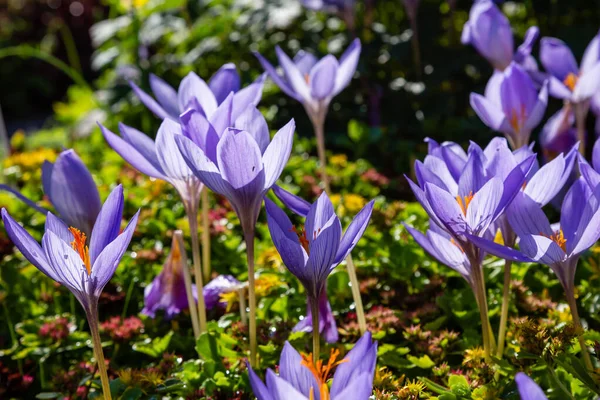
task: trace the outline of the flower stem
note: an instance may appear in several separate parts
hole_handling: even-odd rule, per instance
[[[240,311],[240,319],[243,324],[246,325],[248,324],[248,318],[246,310],[247,304],[246,306],[245,292],[245,288],[243,287],[239,289],[238,290],[239,303]]]
[[[352,292],[355,304],[357,317],[361,334],[364,334],[367,330],[366,319],[364,309],[360,292],[360,287],[356,272],[356,269],[351,255],[349,254],[346,260],[347,266],[347,270],[350,280]]]
[[[570,307],[573,320],[575,326],[583,333],[583,327],[579,316],[577,307],[574,295],[567,293],[568,301]],[[585,340],[582,333],[578,335],[578,339],[580,344],[583,360],[585,365],[588,370],[592,371],[594,370],[590,356],[585,343]]]
[[[324,132],[324,124],[325,116],[323,115],[313,120],[313,127],[315,132],[317,144],[317,149],[319,160],[320,167],[321,171],[321,176],[324,186],[325,190],[328,195],[331,195],[330,180],[327,171],[327,163],[325,143]]]
[[[585,125],[587,113],[588,109],[587,110],[588,105],[583,102],[579,102],[574,104],[574,108],[576,125],[577,135],[577,139],[579,142],[579,150],[582,155],[585,155]]]
[[[104,358],[101,340],[98,328],[98,314],[97,305],[93,305],[86,313],[91,334],[93,346],[94,356],[96,359],[98,367],[98,371],[101,379],[103,394],[105,400],[111,400],[110,383],[108,376]]]
[[[412,18],[410,18],[410,22],[412,33],[411,42],[412,48],[413,62],[415,70],[416,76],[420,80],[422,72],[421,63],[421,56],[419,40],[418,29],[418,24],[416,19],[416,15]]]
[[[508,260],[505,260],[504,275],[503,298],[501,312],[501,317],[499,330],[498,337],[498,346],[496,354],[498,358],[502,358],[504,350],[505,340],[510,299],[511,270],[512,265],[512,261]]]
[[[474,292],[480,313],[480,315],[482,326],[482,334],[485,359],[487,363],[491,362],[493,335],[489,321],[486,292],[482,267],[478,257],[471,257],[471,264],[473,267],[473,274],[472,272],[474,287]]]
[[[204,187],[201,194],[202,218],[202,246],[203,264],[204,280],[209,283],[211,276],[211,246],[209,212],[210,205],[208,189],[207,187]]]
[[[311,307],[312,323],[313,327],[312,328],[313,350],[313,362],[315,366],[319,360],[320,352],[320,341],[319,318],[319,308],[318,299],[313,299],[310,301]]]
[[[203,292],[203,281],[201,263],[201,259],[198,236],[197,207],[188,207],[191,208],[187,211],[190,230],[192,249],[194,271],[197,291],[197,302],[199,326],[199,332],[202,333],[206,331],[207,327],[207,320]]]
[[[176,247],[179,251],[181,266],[183,272],[184,282],[186,290],[186,295],[191,318],[194,337],[197,338],[200,336],[200,332],[198,318],[198,313],[192,290],[192,282],[185,252],[185,249],[183,237],[183,232],[180,230],[175,230],[173,237],[172,249]]]
[[[248,297],[250,314],[249,317],[249,329],[250,351],[250,363],[252,367],[257,368],[257,334],[256,307],[255,284],[254,245],[254,228],[252,227],[244,230],[247,254],[248,272]]]

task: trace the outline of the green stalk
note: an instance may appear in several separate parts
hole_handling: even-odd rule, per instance
[[[77,48],[71,31],[66,23],[61,23],[59,29],[65,48],[69,62],[69,63],[73,69],[80,73],[82,72],[82,70]]]
[[[136,279],[132,277],[129,284],[127,291],[123,309],[121,317],[122,321],[126,318],[127,312],[128,307],[130,302],[134,286],[135,280]]]
[[[577,307],[574,295],[571,293],[567,293],[567,298],[571,312],[574,324],[582,333],[583,331],[583,327],[579,316]],[[579,334],[578,339],[580,344],[583,360],[586,367],[590,372],[594,370],[589,352],[585,343],[585,339],[583,338],[583,334]]]
[[[98,327],[98,313],[97,306],[94,306],[86,311],[89,326],[91,331],[94,354],[98,365],[98,371],[100,375],[103,393],[105,400],[112,400],[110,389],[110,384],[104,358],[101,340]]]
[[[210,205],[208,189],[207,187],[204,187],[201,194],[202,214],[202,246],[203,264],[204,280],[209,283],[211,276],[211,247],[210,228],[209,213]]]
[[[498,358],[502,359],[504,350],[508,315],[510,299],[511,270],[512,263],[510,260],[505,260],[504,275],[503,300],[502,299],[501,317],[499,330],[498,337],[498,346],[496,354]]]
[[[249,308],[250,312],[249,319],[250,358],[251,367],[257,368],[257,332],[256,309],[255,282],[254,240],[255,233],[254,231],[254,227],[245,227],[244,231],[246,244],[248,268],[248,280]]]
[[[319,310],[318,299],[311,299],[310,303],[311,305],[312,323],[313,327],[312,331],[313,347],[313,362],[315,366],[319,360],[320,352],[320,342],[319,319]]]
[[[201,264],[201,259],[198,236],[197,207],[196,210],[190,210],[188,213],[188,219],[189,223],[191,240],[193,260],[194,271],[198,295],[197,298],[197,302],[199,326],[200,333],[206,332],[207,326],[207,320],[203,292],[203,280]]]
[[[198,319],[199,315],[197,311],[196,304],[193,296],[192,287],[192,281],[187,261],[187,257],[185,253],[185,249],[183,237],[183,232],[180,230],[176,230],[173,236],[172,249],[177,248],[179,253],[181,268],[183,272],[184,282],[186,290],[186,295],[188,302],[194,336],[197,339],[200,335],[199,323]]]

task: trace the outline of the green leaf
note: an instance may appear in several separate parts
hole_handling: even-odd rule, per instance
[[[140,398],[143,394],[143,393],[141,389],[137,387],[132,387],[134,388],[129,388],[124,392],[120,398],[122,400],[136,400]]]
[[[58,398],[62,396],[60,393],[52,392],[44,392],[36,395],[36,398],[39,399],[53,399]]]
[[[429,369],[436,365],[435,364],[430,358],[428,355],[423,355],[422,357],[418,357],[410,355],[408,355],[407,358],[409,361],[417,367],[423,369]]]
[[[168,348],[171,339],[173,335],[172,330],[168,334],[163,337],[159,337],[152,340],[148,339],[143,342],[135,343],[132,347],[133,350],[150,356],[156,358],[161,356]]]

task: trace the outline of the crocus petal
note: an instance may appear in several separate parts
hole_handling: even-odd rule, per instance
[[[184,181],[191,177],[192,173],[178,149],[175,139],[176,136],[183,136],[181,125],[171,120],[167,119],[160,125],[156,138],[156,142],[157,156],[162,169],[167,177],[171,180],[179,180]]]
[[[52,183],[52,175],[54,164],[44,159],[41,169],[41,177],[43,190],[45,194],[49,197],[52,203],[50,196]]]
[[[482,188],[486,182],[485,171],[484,172],[483,162],[480,155],[475,152],[471,153],[467,162],[461,174],[458,184],[458,196],[469,196],[474,194]]]
[[[534,164],[535,156],[533,155],[523,161],[512,170],[504,180],[504,187],[501,200],[496,211],[496,217],[502,214],[506,208],[512,202],[514,198],[521,190],[526,178],[529,174],[529,172]]]
[[[222,195],[229,199],[233,197],[234,190],[229,183],[222,178],[219,170],[215,164],[206,156],[204,152],[189,139],[184,136],[178,135],[174,138],[184,159],[192,171],[198,178],[204,184],[213,191]]]
[[[322,192],[316,201],[310,207],[305,223],[305,232],[309,241],[310,242],[316,238],[320,230],[331,218],[335,213],[332,203],[326,192]]]
[[[560,155],[542,167],[525,186],[524,193],[537,203],[540,207],[549,203],[563,187],[570,175],[573,165],[572,158],[567,165],[564,155]]]
[[[149,136],[138,130],[119,122],[119,130],[123,139],[129,144],[134,147],[136,151],[156,169],[162,172],[157,156],[155,143]]]
[[[311,287],[306,288],[313,298],[317,298],[324,286],[327,277],[331,271],[331,266],[333,265],[339,245],[342,232],[341,224],[337,216],[333,215],[324,225],[320,231],[316,239],[312,240],[309,246],[310,251],[306,266],[307,274],[311,275]]]
[[[123,232],[104,248],[93,263],[91,278],[96,280],[95,289],[96,296],[99,296],[106,283],[111,279],[120,261],[128,247],[136,227],[140,211],[138,211],[132,218]]]
[[[536,26],[530,26],[526,32],[523,42],[517,49],[515,53],[514,58],[519,64],[524,65],[526,61],[531,54],[533,47],[539,36],[540,32],[539,28]]]
[[[178,102],[177,93],[173,87],[160,78],[153,74],[150,74],[149,82],[153,93],[163,109],[172,117],[174,117],[178,115],[180,111],[179,109]]]
[[[515,197],[512,203],[507,210],[507,218],[512,228],[519,237],[534,234],[543,234],[549,236],[554,233],[547,218],[537,203],[523,193],[519,193]]]
[[[590,188],[594,188],[600,184],[600,174],[587,163],[581,162],[579,164],[579,169],[582,176],[583,176]]]
[[[587,47],[582,58],[581,65],[581,71],[585,73],[590,70],[600,61],[600,33],[599,31],[590,42]]]
[[[302,365],[302,356],[286,341],[282,350],[279,362],[279,376],[301,393],[309,393],[312,387],[316,392],[318,392],[319,385],[314,376],[309,369]]]
[[[300,216],[305,217],[307,216],[310,209],[311,204],[307,201],[283,189],[279,185],[274,185],[272,189],[275,195],[282,201],[284,205],[294,213]]]
[[[160,170],[148,160],[132,145],[106,128],[101,124],[99,124],[103,135],[111,147],[126,161],[143,174],[159,179],[165,180],[167,179],[162,170]]]
[[[436,216],[442,222],[445,229],[455,234],[463,234],[467,228],[463,213],[456,199],[447,192],[431,184],[426,184],[425,193],[432,210]]]
[[[565,259],[566,254],[554,241],[545,236],[535,235],[525,235],[520,237],[520,247],[522,252],[527,256],[535,261],[548,265],[552,265]]]
[[[579,219],[579,224],[577,225],[573,235],[569,235],[571,238],[571,244],[567,243],[567,252],[570,254],[578,254],[586,250],[596,242],[600,236],[600,214],[599,210],[600,202],[600,186],[598,186],[592,190],[592,194],[587,197],[585,205],[578,218],[571,210],[571,218]]]
[[[296,276],[304,282],[307,282],[307,276],[305,267],[308,256],[299,241],[298,237],[294,232],[293,226],[287,215],[269,199],[265,199],[267,221],[272,240],[280,255],[285,266]]]
[[[277,376],[273,371],[269,369],[266,377],[267,383],[269,390],[274,396],[274,400],[308,400],[308,398],[301,393],[296,390],[292,385],[283,379]]]
[[[564,81],[570,73],[577,75],[579,71],[576,60],[568,46],[562,41],[558,39],[549,37],[543,37],[540,42],[540,59],[542,64],[546,70],[560,81]]]
[[[584,210],[585,210],[588,199],[593,193],[584,178],[580,177],[573,184],[565,196],[561,209],[560,226],[562,228],[567,247],[567,251],[571,252],[573,244],[575,243],[575,236]]]
[[[370,399],[373,392],[373,381],[374,377],[373,373],[367,372],[368,373],[358,374],[355,377],[346,387],[342,388],[340,392],[332,393],[331,400],[343,400],[351,398],[355,400],[366,400]]]
[[[554,97],[560,99],[568,100],[571,98],[572,94],[571,90],[560,80],[555,77],[550,75],[547,78],[549,94]]]
[[[499,106],[491,102],[491,101],[480,95],[475,93],[471,93],[470,100],[471,107],[472,107],[484,124],[491,128],[492,130],[507,133],[512,133],[513,131],[505,115]]]
[[[451,182],[454,182],[455,185],[454,190],[450,190],[443,179],[437,174],[438,171],[431,169],[427,167],[419,160],[417,160],[414,165],[415,174],[417,178],[418,184],[422,187],[427,183],[431,183],[450,192],[454,194],[458,192],[458,187],[455,182],[451,179]],[[438,160],[440,164],[445,165],[442,160],[436,157],[429,157]]]
[[[260,174],[263,169],[262,155],[256,142],[248,132],[228,129],[223,136],[217,147],[217,157],[219,169],[223,178],[235,189],[239,189],[249,184]]]
[[[12,218],[5,208],[2,208],[2,217],[6,231],[10,239],[21,252],[25,258],[43,273],[57,282],[59,278],[58,276],[51,267],[47,259],[43,250],[36,240],[20,225]]]
[[[545,81],[538,95],[537,100],[528,117],[525,123],[524,127],[527,132],[535,128],[541,121],[544,115],[547,106],[548,100],[548,85]],[[528,143],[528,139],[523,142]]]
[[[256,374],[249,364],[247,363],[249,378],[254,395],[256,396],[258,400],[278,400],[273,397],[265,385],[262,381]]]
[[[429,172],[438,177],[438,179],[442,182],[443,186],[442,187],[446,188],[449,193],[458,195],[458,185],[451,173],[447,165],[444,160],[438,157],[432,156],[426,156],[423,163]],[[422,187],[425,184],[421,184]]]
[[[344,399],[338,396],[347,387],[353,382],[360,379],[363,385],[372,389],[372,381],[375,371],[378,345],[377,342],[372,342],[372,338],[370,332],[366,332],[357,342],[351,351],[349,351],[345,357],[349,361],[339,365],[336,370],[331,388],[332,399]],[[370,377],[364,377],[363,374],[370,374]],[[364,381],[360,378],[366,378]]]
[[[70,231],[68,226],[62,221],[53,214],[48,212],[46,217],[45,226],[45,231],[49,230],[53,232],[64,241],[69,244],[73,241],[73,235]]]
[[[217,108],[218,104],[213,93],[203,79],[193,72],[190,72],[181,82],[178,91],[178,95],[179,109],[182,111],[186,110],[192,106],[194,99],[200,105],[204,114],[209,118]]]
[[[293,59],[294,63],[303,75],[309,74],[311,70],[319,60],[311,53],[307,52],[303,50],[299,50],[296,54]]]
[[[525,374],[521,372],[516,374],[515,379],[520,396],[522,400],[548,400],[544,393],[542,389],[530,378]]]
[[[320,100],[324,100],[332,96],[335,86],[336,76],[338,69],[338,61],[333,55],[327,55],[316,64],[311,71],[308,80],[310,83],[311,96],[315,99]]]
[[[281,174],[289,159],[291,153],[295,128],[295,121],[292,119],[276,133],[272,140],[264,152],[263,158],[265,174],[265,189],[270,189],[275,183]]]
[[[596,140],[596,141],[593,148],[592,160],[592,164],[594,168],[596,171],[600,171],[600,140]]]
[[[237,93],[240,88],[240,78],[234,63],[227,63],[222,66],[211,78],[207,84],[213,93],[218,105],[232,92]]]
[[[128,82],[136,95],[145,106],[158,117],[161,119],[170,118],[176,118],[177,114],[173,115],[169,114],[157,101],[140,88],[132,82]]]
[[[251,84],[235,93],[233,100],[232,111],[232,120],[236,120],[248,107],[256,107],[261,99],[263,90],[264,82],[266,78],[266,74],[262,74]]]
[[[261,153],[264,153],[270,141],[270,136],[268,127],[265,118],[259,110],[253,107],[248,107],[235,121],[233,126],[237,129],[243,130],[248,132],[253,136],[259,147]]]
[[[119,235],[124,204],[123,190],[122,185],[118,185],[108,196],[98,216],[94,225],[90,240],[90,260],[92,265],[105,247],[114,240]]]
[[[213,163],[216,163],[216,148],[219,140],[219,136],[211,124],[201,112],[191,109],[188,110],[179,117],[184,128],[184,135],[192,140],[208,157]]]
[[[81,294],[85,292],[85,286],[84,282],[89,279],[86,268],[82,259],[78,253],[68,244],[51,231],[46,231],[42,239],[43,250],[46,259],[56,278],[55,280],[68,288],[81,302]]]
[[[68,225],[76,227],[89,234],[91,232],[93,224],[100,210],[101,204],[100,197],[95,183],[88,169],[82,161],[73,150],[66,150],[60,154],[53,167],[49,197],[51,198],[55,208]]]
[[[491,254],[500,258],[516,262],[533,262],[533,260],[520,252],[510,247],[505,246],[498,244],[491,240],[482,237],[471,235],[467,235],[468,240],[476,246],[487,253]]]
[[[531,113],[537,101],[537,92],[534,84],[529,75],[517,64],[513,62],[504,72],[504,78],[500,87],[502,107],[505,115],[509,118],[515,118],[518,127],[521,128],[521,123],[525,122],[523,117],[527,118]]]
[[[338,70],[335,79],[335,85],[333,94],[336,95],[342,91],[350,82],[356,70],[361,52],[361,41],[356,37],[340,58]]]
[[[290,85],[302,100],[302,102],[312,103],[311,91],[304,77],[289,57],[277,45],[276,52],[280,65],[283,69]]]
[[[294,91],[290,85],[279,75],[275,69],[259,52],[252,53],[257,57],[262,66],[276,85],[285,93],[289,96],[299,101],[302,101],[302,97]]]
[[[348,227],[342,238],[335,258],[334,265],[338,264],[345,259],[355,246],[363,235],[369,223],[374,204],[372,199],[368,204],[364,206],[354,218]]]
[[[0,184],[0,191],[5,191],[11,193],[19,199],[30,207],[39,212],[45,215],[49,211],[45,208],[40,206],[34,201],[26,197],[18,190],[9,186],[4,184]],[[44,180],[43,175],[44,174],[42,165],[42,180]],[[49,193],[45,190],[44,191],[45,193]],[[49,202],[52,202],[51,198]],[[51,165],[51,163],[47,163]]]
[[[596,94],[600,91],[600,60],[589,70],[584,72],[578,80],[573,92],[572,101],[576,103],[581,102],[587,100]]]
[[[495,218],[495,214],[502,197],[504,187],[500,178],[494,177],[487,182],[473,197],[467,209],[466,218],[467,222],[474,232],[481,234],[486,231]]]
[[[415,240],[424,250],[441,263],[459,272],[463,277],[467,278],[468,272],[464,267],[465,255],[457,245],[453,243],[447,238],[443,238],[440,234],[430,231],[425,235],[419,231],[405,224],[404,225],[405,227]],[[433,238],[435,238],[435,245],[434,243]]]
[[[459,181],[463,169],[466,164],[467,160],[467,156],[462,148],[459,149],[463,152],[458,151],[455,146],[442,146],[441,151],[442,157],[455,181]]]

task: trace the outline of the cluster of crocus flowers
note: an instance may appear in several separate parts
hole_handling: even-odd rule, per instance
[[[281,354],[279,365],[279,376],[269,369],[266,374],[266,385],[262,382],[253,369],[249,367],[250,382],[255,395],[260,400],[275,400],[279,399],[294,400],[341,400],[345,399],[362,400],[368,400],[372,393],[377,354],[377,342],[372,341],[371,334],[367,332],[346,355],[343,359],[339,359],[339,350],[333,350],[326,364],[322,360],[314,361],[310,356],[300,355],[287,341]],[[336,368],[331,386],[327,383],[333,368]]]
[[[373,201],[369,202],[355,217],[343,235],[341,223],[327,194],[323,193],[309,208],[304,227],[299,229],[295,228],[286,213],[269,199],[265,199],[268,226],[275,246],[287,268],[300,280],[306,291],[310,308],[313,328],[313,355],[318,358],[319,352],[319,336],[321,322],[319,315],[322,303],[321,298],[326,288],[327,278],[334,268],[344,260],[356,245],[368,226],[373,207]]]
[[[60,217],[70,226],[75,227],[87,235],[91,234],[92,228],[101,208],[101,202],[98,190],[90,172],[77,154],[72,148],[60,153],[54,163],[45,160],[42,166],[42,183],[44,192]],[[9,191],[35,209],[46,214],[48,210],[43,209],[31,200],[24,197],[21,193],[14,189],[2,184],[0,189]]]
[[[492,147],[484,150],[472,143],[467,154],[457,145],[450,143],[439,145],[433,141],[429,142],[430,153],[423,162],[417,161],[415,167],[418,185],[407,178],[416,197],[430,217],[430,231],[424,236],[413,229],[409,230],[420,244],[435,257],[456,270],[464,276],[473,289],[481,315],[483,341],[486,359],[490,360],[491,352],[495,342],[488,319],[487,300],[482,265],[483,253],[478,246],[473,244],[472,237],[482,237],[487,235],[492,224],[500,218],[513,199],[521,189],[533,164],[534,155],[525,156],[522,161],[513,166],[502,168],[501,154]]]
[[[41,245],[3,209],[2,218],[9,237],[28,260],[48,277],[68,288],[84,308],[92,336],[95,357],[97,361],[105,398],[110,399],[110,388],[98,329],[98,301],[103,289],[113,275],[130,242],[136,226],[139,212],[135,214],[121,234],[121,226],[124,202],[123,190],[120,184],[111,192],[101,209],[93,225],[89,240],[85,233],[74,227],[70,227],[52,213],[48,213]]]

